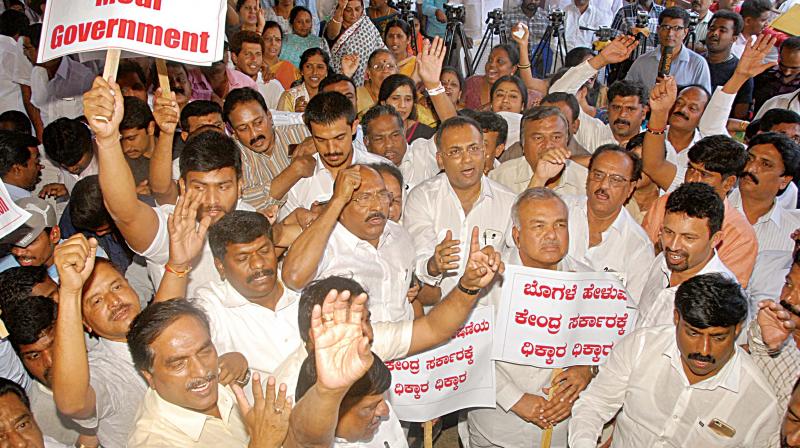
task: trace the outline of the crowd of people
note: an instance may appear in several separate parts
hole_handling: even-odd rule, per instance
[[[500,305],[506,264],[562,272],[618,272],[637,318],[600,366],[572,366],[561,371],[494,361],[496,406],[457,411],[463,447],[800,447],[800,215],[797,188],[800,160],[800,39],[767,26],[771,18],[790,9],[795,0],[691,1],[691,10],[642,0],[505,1],[507,42],[491,48],[481,72],[465,78],[461,67],[444,66],[446,9],[442,0],[425,0],[416,6],[415,21],[386,0],[228,0],[225,58],[202,68],[166,60],[168,90],[152,57],[122,59],[115,79],[102,78],[102,62],[66,57],[38,63],[45,0],[3,0],[0,35],[0,176],[8,197],[31,216],[0,241],[0,447],[406,447],[415,425],[400,421],[388,398],[393,375],[384,363],[428,351],[452,339],[477,307]],[[564,11],[567,55],[554,74],[544,76],[533,55],[557,7]],[[596,46],[593,28],[613,28],[613,39]],[[659,74],[661,59],[671,51],[671,71]]]

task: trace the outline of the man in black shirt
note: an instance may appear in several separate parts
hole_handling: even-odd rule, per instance
[[[731,53],[732,46],[743,29],[743,20],[739,14],[724,9],[714,14],[709,24],[706,36],[706,46],[708,50],[706,57],[710,72],[712,92],[719,86],[724,85],[733,74],[738,63],[738,58]],[[736,95],[730,117],[745,120],[749,119],[752,100],[753,86],[753,80],[749,79],[742,87]]]

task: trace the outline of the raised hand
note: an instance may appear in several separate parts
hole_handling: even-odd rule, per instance
[[[427,263],[428,271],[431,275],[436,276],[446,273],[448,271],[457,269],[460,258],[459,251],[460,240],[456,240],[452,238],[452,231],[448,230],[443,240],[434,248],[434,253]]]
[[[77,233],[65,241],[56,246],[54,253],[54,263],[59,274],[60,282],[60,291],[73,294],[80,294],[85,282],[93,271],[98,244],[96,239],[92,238],[88,239],[81,233]]]
[[[606,65],[619,63],[628,59],[637,46],[638,44],[636,37],[625,35],[618,36],[602,49],[600,53],[592,59],[597,62],[599,66],[595,66],[596,70]]]
[[[494,278],[497,272],[504,272],[504,264],[501,259],[499,252],[495,251],[493,247],[489,245],[481,249],[479,243],[479,230],[477,226],[472,229],[470,243],[469,256],[464,273],[459,281],[462,288],[475,290],[485,288]]]
[[[747,78],[754,77],[763,72],[777,65],[777,62],[764,62],[764,59],[774,46],[775,40],[775,36],[760,34],[754,42],[748,40],[735,70],[735,74]]]
[[[172,268],[180,270],[188,270],[191,266],[194,259],[201,253],[204,246],[208,228],[211,223],[211,216],[205,216],[197,223],[197,213],[200,206],[200,194],[192,190],[187,191],[182,185],[180,195],[176,203],[173,213],[169,215],[167,224],[169,236],[169,258],[168,263]]]
[[[124,113],[123,98],[120,88],[115,82],[109,82],[98,76],[94,81],[91,89],[83,95],[84,114],[87,118],[90,127],[98,139],[111,139],[118,138],[119,133],[118,129]]]
[[[223,385],[228,385],[236,381],[242,381],[246,378],[249,366],[245,357],[240,352],[231,352],[218,356],[219,367],[219,383]]]
[[[539,156],[536,166],[534,168],[534,173],[531,180],[531,186],[545,186],[548,181],[556,176],[564,169],[566,162],[570,157],[570,151],[563,147],[557,147],[548,150]]]
[[[343,56],[341,62],[341,73],[351,78],[356,71],[357,71],[360,59],[359,55],[356,53],[352,54],[348,54]]]
[[[675,79],[671,76],[667,76],[657,81],[659,82],[650,90],[649,106],[652,113],[668,114],[675,102],[677,97],[677,85]]]
[[[337,175],[332,199],[338,199],[347,202],[352,198],[353,192],[361,185],[361,179],[360,168],[356,166],[341,170]]]
[[[305,97],[301,96],[295,100],[294,108],[294,112],[304,112],[307,105],[307,101]]]
[[[757,322],[761,330],[762,340],[769,350],[777,350],[788,339],[795,329],[795,325],[791,318],[790,313],[784,309],[781,305],[771,300],[762,300],[758,304]]]
[[[513,41],[517,43],[520,49],[527,48],[529,44],[529,39],[530,33],[528,28],[526,24],[520,22],[516,25],[515,25],[511,35]]]
[[[440,75],[446,51],[444,40],[437,36],[431,41],[425,40],[422,48],[417,57],[417,67],[420,78],[427,88],[433,89],[440,84]]]
[[[286,384],[281,384],[276,397],[275,377],[269,377],[265,397],[259,373],[252,373],[252,389],[255,403],[251,406],[246,397],[242,388],[236,384],[231,385],[237,400],[237,404],[250,436],[249,448],[281,448],[288,431],[289,423],[292,407],[292,399],[286,397]]]
[[[350,292],[331,290],[324,300],[322,306],[316,304],[312,310],[311,323],[311,336],[314,342],[314,353],[317,370],[317,386],[330,390],[341,390],[349,388],[367,372],[374,360],[370,347],[369,339],[364,334],[362,326],[362,316],[365,311],[366,295],[362,294],[350,301]]]
[[[176,99],[176,93],[171,91],[165,97],[160,88],[156,91],[153,112],[154,119],[162,133],[174,134],[180,119],[180,109]]]

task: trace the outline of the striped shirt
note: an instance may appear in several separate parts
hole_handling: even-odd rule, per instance
[[[788,210],[778,205],[776,198],[776,203],[770,211],[759,217],[757,221],[753,226],[758,243],[758,251],[771,250],[791,251],[794,247],[794,242],[791,237],[792,232],[796,229],[800,228],[800,212],[796,210]],[[743,214],[745,213],[742,202],[741,194],[738,187],[731,192],[728,198],[729,203]]]

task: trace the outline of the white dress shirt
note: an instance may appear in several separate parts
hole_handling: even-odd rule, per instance
[[[42,121],[45,126],[61,117],[74,118],[83,115],[82,93],[89,89],[96,73],[90,68],[68,57],[63,57],[57,71],[52,80],[49,78],[46,68],[38,66],[34,67],[31,74],[31,103],[40,110]]]
[[[581,394],[573,408],[569,429],[569,440],[571,448],[594,448],[604,424],[616,415],[616,424],[613,435],[613,448],[669,447],[729,447],[772,448],[778,446],[779,410],[774,392],[753,361],[741,347],[736,346],[734,354],[716,375],[691,385],[686,377],[677,345],[674,325],[665,325],[636,331],[623,338],[612,351],[607,361],[600,367],[598,375]],[[710,425],[715,418],[735,430],[733,437],[726,437],[715,432]]]
[[[437,148],[432,137],[431,139],[417,139],[407,146],[406,152],[398,168],[399,168],[403,176],[403,180],[405,184],[404,189],[406,193],[422,182],[434,176],[440,172],[436,159]]]
[[[32,196],[32,192],[12,184],[6,183],[4,181],[4,185],[6,188],[12,201],[16,201],[19,199],[30,197]]]
[[[169,235],[167,227],[168,215],[174,211],[174,205],[167,204],[155,207],[153,209],[158,219],[158,227],[153,240],[147,249],[138,254],[146,259],[148,271],[155,288],[157,289],[164,274],[164,268],[169,258]],[[189,279],[187,287],[187,297],[195,296],[195,290],[206,283],[220,280],[220,276],[214,265],[213,255],[206,237],[202,253],[195,263],[193,268],[188,275]],[[255,211],[253,207],[240,200],[236,205],[236,210]]]
[[[59,166],[59,182],[64,184],[68,192],[71,193],[76,183],[86,177],[98,174],[98,164],[96,154],[93,155],[92,159],[85,169],[79,174],[74,174]]]
[[[20,85],[29,85],[30,81],[30,67],[25,70],[21,58],[26,60],[28,68],[30,64],[20,50],[17,43],[11,36],[0,35],[0,63],[2,68],[0,68],[0,113],[12,110],[20,111],[27,114],[24,107]]]
[[[333,193],[334,179],[331,173],[323,163],[318,152],[313,155],[316,161],[316,166],[313,174],[309,177],[300,179],[290,190],[287,194],[286,201],[279,214],[279,219],[282,220],[298,207],[302,207],[308,209],[315,201],[322,202],[329,201]],[[391,162],[380,156],[364,151],[358,150],[354,147],[352,151],[352,165],[358,164],[381,163],[391,164]]]
[[[467,259],[472,229],[477,226],[479,230],[479,243],[481,247],[491,244],[497,250],[502,251],[505,246],[506,233],[511,226],[511,209],[517,196],[510,190],[484,176],[481,179],[481,191],[470,212],[465,214],[460,202],[444,172],[419,185],[410,192],[404,209],[404,225],[412,236],[416,253],[416,274],[420,280],[428,284],[441,284],[442,297],[451,291],[464,271],[464,263]],[[460,262],[455,274],[452,270],[445,276],[434,277],[430,275],[427,269],[427,262],[434,252],[435,248],[444,238],[448,230],[452,232],[452,238],[460,242]]]
[[[388,219],[376,247],[353,234],[341,223],[336,223],[316,271],[315,280],[335,275],[351,277],[364,287],[369,297],[367,304],[373,322],[408,320],[414,320],[414,311],[406,296],[413,274],[415,255],[413,241],[408,232],[399,224]]]
[[[688,156],[690,148],[698,141],[703,138],[702,134],[696,129],[693,135],[692,140],[688,146],[679,152],[675,148],[670,141],[668,137],[669,129],[667,129],[667,137],[665,140],[666,155],[665,160],[672,163],[676,168],[675,176],[670,186],[668,187],[667,192],[672,192],[684,183],[686,172],[688,168],[689,158]]]
[[[335,448],[384,448],[388,447],[395,448],[408,448],[408,443],[405,434],[395,413],[390,403],[387,400],[386,404],[389,409],[389,415],[384,419],[380,423],[377,431],[371,439],[367,441],[349,442],[343,439],[336,437],[332,446]]]
[[[262,373],[264,378],[269,375],[295,350],[302,344],[298,328],[298,313],[299,295],[283,286],[283,293],[275,307],[275,311],[263,306],[251,302],[241,295],[229,282],[222,280],[207,283],[195,291],[195,303],[203,308],[209,319],[212,340],[220,355],[231,352],[240,352],[248,361],[249,367]]]
[[[679,285],[670,287],[670,278],[671,272],[666,263],[664,252],[661,252],[653,261],[649,269],[643,291],[638,304],[638,317],[636,323],[636,328],[643,328],[669,324],[673,324],[673,315],[675,294]],[[715,250],[714,255],[696,275],[700,275],[712,273],[721,273],[735,281],[736,277],[722,262]]]
[[[519,157],[502,163],[490,172],[489,178],[499,183],[517,194],[521,193],[527,189],[534,172],[524,157]],[[560,195],[586,195],[585,187],[588,171],[585,167],[570,160],[567,160],[563,171],[561,177],[552,190]]]
[[[794,247],[795,242],[791,238],[792,232],[800,227],[800,211],[796,210],[788,210],[780,206],[776,197],[773,207],[768,212],[761,216],[753,226],[758,242],[758,251],[771,250],[776,250],[791,251]],[[741,193],[737,187],[730,194],[728,198],[730,204],[738,210],[744,215],[745,213],[742,202]]]
[[[608,229],[601,234],[601,243],[593,247],[589,247],[588,205],[586,196],[569,196],[564,198],[569,212],[569,255],[579,261],[588,265],[595,271],[612,271],[622,273],[625,279],[626,288],[633,301],[637,302],[642,292],[649,267],[655,257],[653,246],[647,234],[623,206],[617,217]]]
[[[755,312],[759,301],[767,299],[778,301],[785,279],[789,272],[793,263],[792,251],[770,250],[759,251],[750,280],[747,287],[751,305],[751,312]]]
[[[56,440],[69,446],[74,446],[79,436],[79,431],[83,432],[80,427],[70,419],[62,414],[57,410],[52,391],[34,379],[31,389],[28,393],[30,404],[30,408],[42,433]]]
[[[800,113],[800,89],[784,94],[775,96],[765,101],[756,114],[755,119],[760,119],[768,110],[775,109],[788,109],[798,113]]]
[[[582,13],[573,2],[566,6],[563,10],[565,14],[565,36],[568,51],[578,47],[582,47],[591,48],[595,37],[594,31],[580,29],[580,27],[595,29],[602,27],[610,27],[613,17],[610,11],[602,9],[594,0],[590,0],[589,4],[586,10]]]
[[[267,105],[268,109],[272,110],[277,108],[279,100],[285,90],[282,84],[277,79],[273,79],[267,82],[263,80],[262,74],[260,70],[257,76],[256,83],[258,90],[262,95]]]

